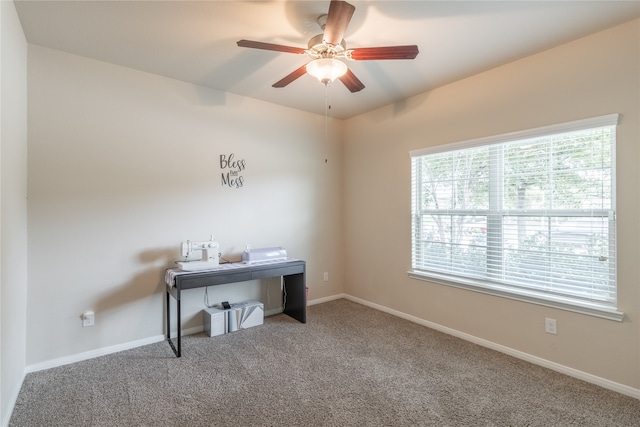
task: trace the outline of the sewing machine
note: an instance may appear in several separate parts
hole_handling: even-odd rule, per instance
[[[185,260],[177,262],[178,267],[182,270],[189,271],[205,270],[215,268],[219,266],[219,243],[214,240],[212,235],[210,241],[192,241],[188,240],[181,243],[181,254]],[[193,252],[201,251],[201,260],[187,260],[193,253]]]

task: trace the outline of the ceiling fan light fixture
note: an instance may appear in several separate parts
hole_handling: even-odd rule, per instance
[[[333,58],[321,58],[312,61],[306,65],[307,73],[316,78],[322,83],[327,84],[344,75],[347,71],[348,67],[344,62]]]

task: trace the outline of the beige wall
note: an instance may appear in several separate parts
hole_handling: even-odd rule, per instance
[[[27,365],[39,365],[87,352],[162,337],[164,322],[164,270],[180,258],[179,243],[186,240],[206,240],[214,233],[224,258],[238,261],[244,247],[284,246],[292,257],[307,260],[307,281],[312,299],[342,293],[342,256],[340,244],[341,163],[338,150],[339,122],[330,126],[329,163],[324,162],[327,147],[323,131],[325,118],[33,45],[29,47],[29,218],[29,291],[27,345]],[[264,302],[266,311],[279,309],[280,283],[274,279],[267,283],[233,284],[211,288],[210,303],[258,298]],[[203,288],[183,294],[183,327],[187,330],[202,328]],[[231,154],[246,161],[241,189],[222,186],[219,158]],[[80,317],[85,310],[95,310],[96,326],[83,329]],[[330,282],[321,280],[324,271],[330,272]]]
[[[27,286],[27,200],[26,176],[27,172],[27,45],[13,2],[1,1],[0,6],[0,38],[1,42],[0,65],[0,251],[0,425],[6,425],[20,388],[25,367]]]
[[[635,389],[640,388],[640,343],[639,242],[640,197],[638,176],[640,129],[640,24],[637,20],[486,72],[358,117],[346,122],[343,163],[350,166],[345,171],[345,290],[347,294],[481,339]],[[521,130],[601,115],[620,112],[617,153],[618,269],[619,309],[626,313],[622,323],[410,279],[406,273],[411,268],[410,245],[410,150]],[[544,332],[544,317],[557,318],[558,335],[549,335]]]

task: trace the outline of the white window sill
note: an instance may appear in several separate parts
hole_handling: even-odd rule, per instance
[[[568,298],[556,297],[531,291],[519,290],[516,291],[512,289],[495,285],[477,283],[471,280],[457,279],[454,281],[449,277],[435,273],[429,273],[421,271],[407,271],[410,278],[421,280],[443,285],[455,287],[524,302],[536,304],[583,314],[621,322],[624,316],[624,313],[607,306],[595,303],[591,303],[584,301],[573,300]]]

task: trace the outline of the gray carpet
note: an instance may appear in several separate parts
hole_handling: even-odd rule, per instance
[[[302,324],[284,315],[268,317],[263,325],[213,338],[199,334],[183,338],[183,358],[175,358],[167,343],[163,342],[27,375],[9,426],[322,426],[640,426],[640,401],[551,371],[346,300],[338,300],[309,307],[307,324]]]

